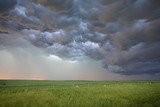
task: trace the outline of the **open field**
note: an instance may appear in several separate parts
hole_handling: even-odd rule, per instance
[[[44,80],[40,81],[36,80],[0,80],[0,107],[129,107],[127,106],[134,107],[158,107],[160,104],[160,81],[58,81]]]

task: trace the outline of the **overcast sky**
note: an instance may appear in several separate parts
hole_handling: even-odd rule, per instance
[[[42,79],[65,80],[111,80],[146,79],[160,79],[160,0],[0,0],[0,79]]]

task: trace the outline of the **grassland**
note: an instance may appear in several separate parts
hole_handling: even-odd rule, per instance
[[[37,81],[31,80],[30,81],[24,80],[0,80],[0,107],[159,107],[160,105],[160,81],[53,81],[47,80],[41,81],[35,80]]]

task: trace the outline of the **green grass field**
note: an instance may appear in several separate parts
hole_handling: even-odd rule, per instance
[[[160,107],[160,81],[58,81],[44,80],[40,81],[36,80],[0,80],[0,107]]]

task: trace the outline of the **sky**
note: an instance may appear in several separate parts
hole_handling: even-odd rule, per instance
[[[160,0],[0,0],[0,79],[34,79],[43,80],[47,79],[52,80],[160,80]]]

